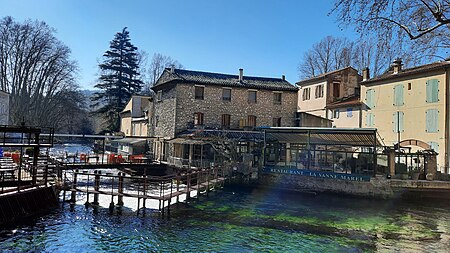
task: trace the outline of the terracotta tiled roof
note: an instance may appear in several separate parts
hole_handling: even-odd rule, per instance
[[[429,64],[414,67],[401,70],[398,74],[393,74],[393,71],[391,67],[386,73],[385,73],[381,75],[365,81],[362,81],[361,84],[368,84],[380,81],[388,80],[406,76],[435,70],[449,68],[450,66],[450,61],[439,61],[441,62],[436,62]]]
[[[356,71],[358,71],[357,70],[350,66],[336,70],[321,74],[307,79],[302,80],[296,83],[296,84],[300,86],[301,85],[310,83],[316,81],[324,79],[328,76],[339,72],[348,69],[352,69]]]
[[[288,91],[297,91],[298,88],[282,78],[271,78],[261,77],[243,76],[243,81],[239,82],[239,76],[235,75],[216,73],[196,71],[178,69],[174,69],[173,74],[168,67],[157,82],[154,87],[156,87],[173,81],[177,81],[189,83],[202,84],[215,85],[229,87],[236,87],[271,90]]]
[[[333,108],[337,108],[355,106],[360,106],[361,104],[359,96],[354,96],[352,97],[346,98],[342,100],[333,102],[327,105],[326,107],[330,109]]]

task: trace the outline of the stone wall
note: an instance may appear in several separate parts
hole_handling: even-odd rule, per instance
[[[185,130],[188,126],[193,124],[193,113],[200,112],[204,114],[204,126],[208,128],[220,128],[222,114],[230,114],[230,129],[235,129],[239,128],[239,121],[242,119],[247,120],[248,115],[252,115],[256,116],[256,126],[273,126],[273,118],[281,117],[281,126],[295,126],[295,114],[297,107],[297,91],[282,91],[282,100],[281,104],[274,104],[273,97],[274,91],[266,90],[257,90],[257,103],[248,103],[248,88],[232,88],[231,95],[231,101],[223,101],[222,94],[223,87],[210,85],[204,87],[204,100],[195,99],[194,92],[195,88],[193,84],[178,84],[177,87],[175,131],[177,133]]]
[[[274,187],[286,190],[299,191],[330,192],[343,194],[381,198],[388,198],[393,197],[394,194],[391,188],[388,180],[383,177],[379,177],[371,178],[370,182],[358,181],[351,181],[336,179],[320,178],[296,175],[290,175],[266,173],[259,174],[259,184],[264,187],[274,188]]]
[[[176,118],[175,120],[177,98],[176,97],[176,91],[175,86],[170,86],[162,89],[162,98],[159,102],[155,97],[154,107],[154,111],[153,124],[151,123],[152,126],[154,126],[152,130],[150,130],[151,133],[154,132],[154,136],[167,138],[169,139],[175,137],[175,126]]]

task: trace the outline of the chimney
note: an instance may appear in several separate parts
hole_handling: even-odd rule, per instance
[[[402,60],[401,58],[397,58],[393,63],[392,65],[393,69],[393,74],[398,74],[401,70],[402,64]]]
[[[285,75],[282,75],[282,81],[285,81]]]
[[[366,81],[370,79],[370,75],[369,68],[367,67],[363,69],[362,73],[363,81]]]
[[[170,69],[170,73],[174,74],[175,70],[175,66],[173,65],[171,65]]]
[[[243,70],[241,67],[239,70],[239,82],[242,82],[243,80]]]

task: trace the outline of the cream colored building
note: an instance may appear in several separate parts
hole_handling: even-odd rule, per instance
[[[120,114],[121,118],[121,131],[127,136],[136,136],[147,137],[148,135],[149,114],[151,103],[151,97],[143,96],[133,96],[127,104],[124,109]]]
[[[362,78],[354,68],[350,67],[341,69],[326,73],[315,77],[300,81],[296,83],[299,87],[298,96],[298,112],[307,113],[327,119],[333,120],[333,127],[360,127],[360,106],[356,103],[346,103],[349,101],[359,101],[359,83]]]
[[[364,72],[361,84],[361,101],[363,102],[362,127],[376,127],[385,145],[389,146],[405,140],[416,140],[428,143],[438,154],[438,170],[442,172],[447,171],[449,161],[448,157],[449,139],[449,92],[449,73],[450,61],[443,61],[407,69],[402,69],[401,60],[397,60],[386,73],[370,80]],[[411,146],[412,150],[416,150],[420,147]]]

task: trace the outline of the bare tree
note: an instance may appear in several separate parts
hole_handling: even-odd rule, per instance
[[[389,67],[393,60],[399,57],[403,59],[403,63],[407,66],[412,65],[420,61],[423,52],[419,50],[418,51],[406,50],[397,42],[388,43],[384,40],[380,39],[376,36],[361,38],[353,42],[345,38],[337,38],[328,36],[312,46],[305,54],[298,68],[300,78],[308,78],[339,69],[349,66],[353,67],[361,73],[364,68],[369,67],[372,76],[377,76],[385,72]]]
[[[58,128],[67,117],[72,117],[67,109],[68,100],[68,94],[72,94],[77,91],[75,76],[77,69],[76,63],[70,59],[70,49],[54,36],[55,31],[44,22],[34,21],[29,20],[22,23],[15,22],[11,17],[6,17],[0,20],[0,88],[10,93],[10,120],[12,124],[18,124],[23,121],[27,124],[31,125],[50,126]]]
[[[349,41],[345,38],[339,38],[328,36],[323,39],[312,46],[312,48],[305,53],[301,62],[299,65],[298,69],[300,73],[300,78],[307,78],[315,76],[334,70],[349,66],[351,62],[353,47],[353,43]]]
[[[184,69],[183,65],[176,60],[172,59],[170,56],[166,56],[156,52],[153,56],[151,61],[149,65],[146,69],[144,93],[151,93],[151,89],[163,72],[165,68],[172,67],[172,66],[179,69]],[[143,52],[141,58],[143,61],[147,61],[147,53]]]
[[[337,15],[337,19],[341,22],[341,25],[355,25],[356,31],[365,36],[375,33],[379,39],[384,40],[386,44],[392,44],[396,40],[397,46],[404,48],[409,48],[411,52],[418,51],[422,53],[416,58],[421,60],[425,57],[430,58],[437,57],[441,59],[443,54],[448,57],[450,30],[450,0],[368,0],[336,0],[334,7],[331,12]]]

